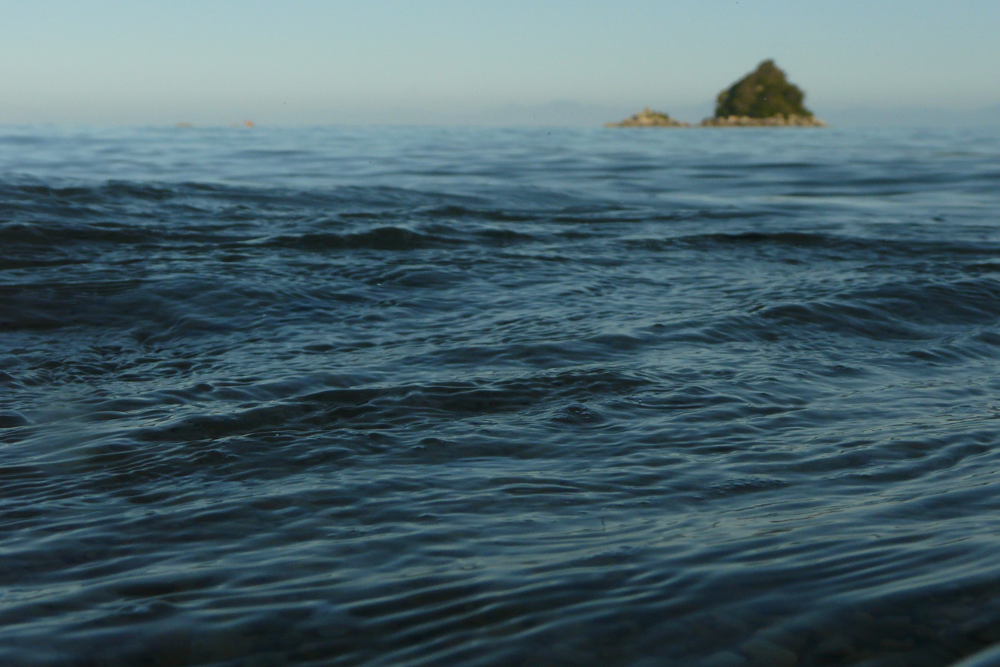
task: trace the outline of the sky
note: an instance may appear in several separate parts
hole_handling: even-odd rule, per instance
[[[714,96],[766,58],[773,58],[806,93],[806,103],[819,117],[970,116],[1000,112],[1000,0],[812,0],[505,0],[143,0],[0,0],[0,123],[162,124],[167,123],[225,124],[244,120],[279,125],[362,123],[433,124],[590,124],[619,119],[648,105],[690,122],[711,114]]]

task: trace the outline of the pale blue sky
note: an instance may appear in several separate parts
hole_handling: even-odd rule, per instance
[[[574,124],[611,120],[649,104],[691,121],[709,113],[716,93],[770,56],[807,92],[807,103],[820,117],[854,107],[889,110],[908,106],[969,110],[1000,104],[1000,0],[841,0],[820,2],[808,0],[511,0],[502,3],[471,0],[73,0],[0,0],[0,122],[164,123],[169,122],[225,123],[245,119],[270,124],[381,122],[417,123],[552,122],[561,116]]]

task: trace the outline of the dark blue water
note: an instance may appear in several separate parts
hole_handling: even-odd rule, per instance
[[[3,664],[740,665],[945,665],[1000,643],[1000,136],[976,130],[843,130],[149,129],[83,130],[0,128],[0,660]]]

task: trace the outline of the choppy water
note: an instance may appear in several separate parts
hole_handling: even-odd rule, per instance
[[[65,130],[0,128],[0,662],[36,664],[698,665],[944,665],[1000,641],[1000,137],[977,131],[746,130],[226,129]]]

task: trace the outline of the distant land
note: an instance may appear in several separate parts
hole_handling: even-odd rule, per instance
[[[789,81],[784,71],[770,58],[758,64],[757,68],[719,93],[717,97],[714,115],[701,121],[701,127],[823,127],[827,124],[816,117],[804,104],[805,93],[797,86]],[[643,111],[617,123],[606,123],[608,127],[634,128],[639,127],[689,127],[688,123],[677,121],[664,112],[657,112],[647,107]]]

